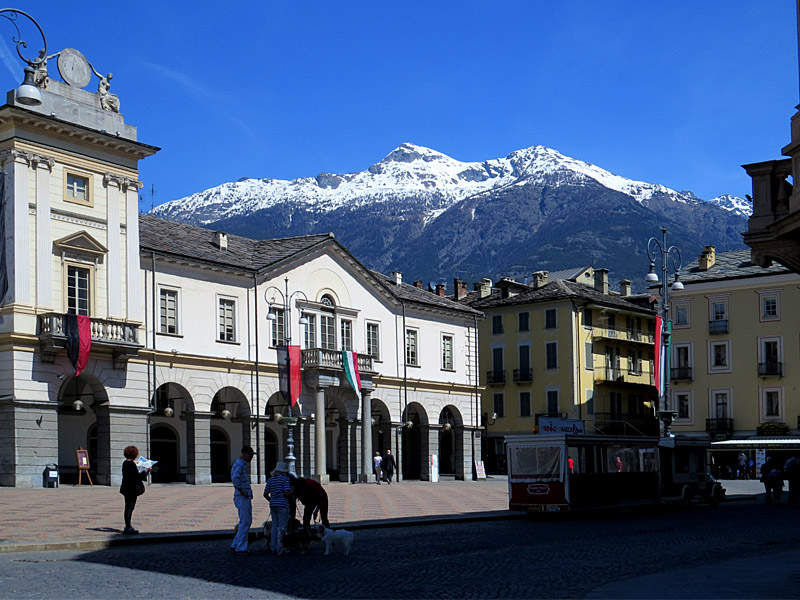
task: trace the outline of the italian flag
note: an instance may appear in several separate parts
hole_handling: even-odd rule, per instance
[[[357,358],[358,356],[356,352],[348,351],[342,351],[344,369],[348,381],[353,388],[358,393],[360,393],[361,385],[357,362]]]

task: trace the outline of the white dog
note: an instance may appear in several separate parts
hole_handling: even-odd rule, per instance
[[[337,546],[341,547],[345,555],[349,555],[354,537],[354,533],[343,529],[336,530],[324,528],[321,524],[320,526],[323,530],[321,541],[325,544],[325,550],[324,555],[329,555],[333,547]]]

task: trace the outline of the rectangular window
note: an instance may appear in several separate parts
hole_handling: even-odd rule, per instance
[[[553,308],[554,309],[545,309],[545,329],[552,329],[557,328],[557,309]]]
[[[546,366],[544,367],[547,369],[555,369],[558,367],[557,352],[557,342],[547,342],[545,345]]]
[[[503,319],[502,315],[492,315],[492,335],[504,334],[503,323]]]
[[[547,406],[547,413],[551,415],[555,415],[559,414],[559,394],[557,390],[549,390],[546,392]]]
[[[689,326],[689,308],[688,304],[676,304],[674,308],[674,326],[679,327],[685,327]]]
[[[271,346],[276,347],[285,344],[285,310],[273,308],[272,311],[276,319],[271,320],[272,326],[272,335]]]
[[[684,420],[690,420],[690,397],[688,393],[682,392],[677,394],[676,395],[676,402],[678,414],[677,418]]]
[[[530,331],[530,326],[529,321],[530,313],[526,311],[518,313],[518,330],[521,332],[525,332]]]
[[[65,171],[65,200],[68,201],[91,205],[92,198],[91,195],[90,177],[85,175],[81,175],[67,171]]]
[[[760,321],[776,321],[780,319],[779,302],[779,291],[775,290],[771,290],[769,291],[763,291],[759,292],[760,304]]]
[[[586,411],[587,415],[594,415],[595,411],[594,400],[594,389],[585,389],[586,401]]]
[[[67,312],[78,315],[90,316],[90,291],[91,269],[69,265],[67,269]]]
[[[366,327],[367,339],[367,354],[377,360],[380,358],[380,349],[379,342],[380,338],[379,329],[379,324],[375,323],[367,323]]]
[[[531,411],[530,392],[520,392],[520,413],[519,413],[521,417],[531,417]]]
[[[731,359],[730,354],[730,343],[728,340],[723,342],[709,342],[709,358],[710,372],[729,372],[730,370]]]
[[[583,323],[585,327],[593,327],[593,311],[590,309],[585,309],[583,315]]]
[[[406,364],[415,366],[418,365],[418,333],[416,330],[406,329]]]
[[[714,406],[713,407],[715,418],[720,419],[727,419],[729,416],[729,395],[727,391],[714,391],[712,394]]]
[[[585,341],[585,368],[589,370],[594,370],[594,360],[593,345],[592,341]]]
[[[453,336],[447,335],[442,335],[442,370],[454,370],[453,355]]]
[[[727,319],[726,303],[721,301],[713,301],[712,304],[712,320],[723,320]]]
[[[235,326],[236,312],[236,303],[234,299],[220,298],[218,307],[219,327],[218,340],[226,342],[236,342],[236,330]]]
[[[310,313],[304,313],[308,323],[305,325],[304,334],[305,349],[312,349],[317,347],[316,336],[316,323],[317,315]]]
[[[780,417],[780,394],[778,390],[764,390],[764,398],[765,416],[769,418],[775,418]]]
[[[342,319],[340,324],[341,328],[341,349],[347,351],[353,351],[352,342],[352,321],[348,320]]]
[[[503,393],[494,393],[493,396],[493,411],[497,417],[504,417],[504,400]]]
[[[178,334],[178,294],[177,290],[170,290],[161,288],[159,293],[160,297],[160,333],[167,334]]]
[[[321,315],[320,320],[320,344],[323,349],[332,350],[336,350],[336,318],[332,316]]]

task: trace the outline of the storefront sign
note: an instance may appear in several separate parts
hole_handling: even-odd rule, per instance
[[[581,434],[585,434],[584,420],[549,418],[540,418],[539,423],[540,432],[544,434],[551,433]]]

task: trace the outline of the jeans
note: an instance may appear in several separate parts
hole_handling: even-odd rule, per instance
[[[270,510],[272,522],[270,541],[270,550],[277,553],[281,548],[279,540],[279,531],[286,530],[289,519],[289,506],[272,506]]]
[[[248,536],[250,527],[252,523],[252,508],[251,499],[247,498],[238,494],[234,495],[234,503],[238,511],[239,521],[237,532],[231,546],[233,550],[240,551],[247,550],[248,546]]]

